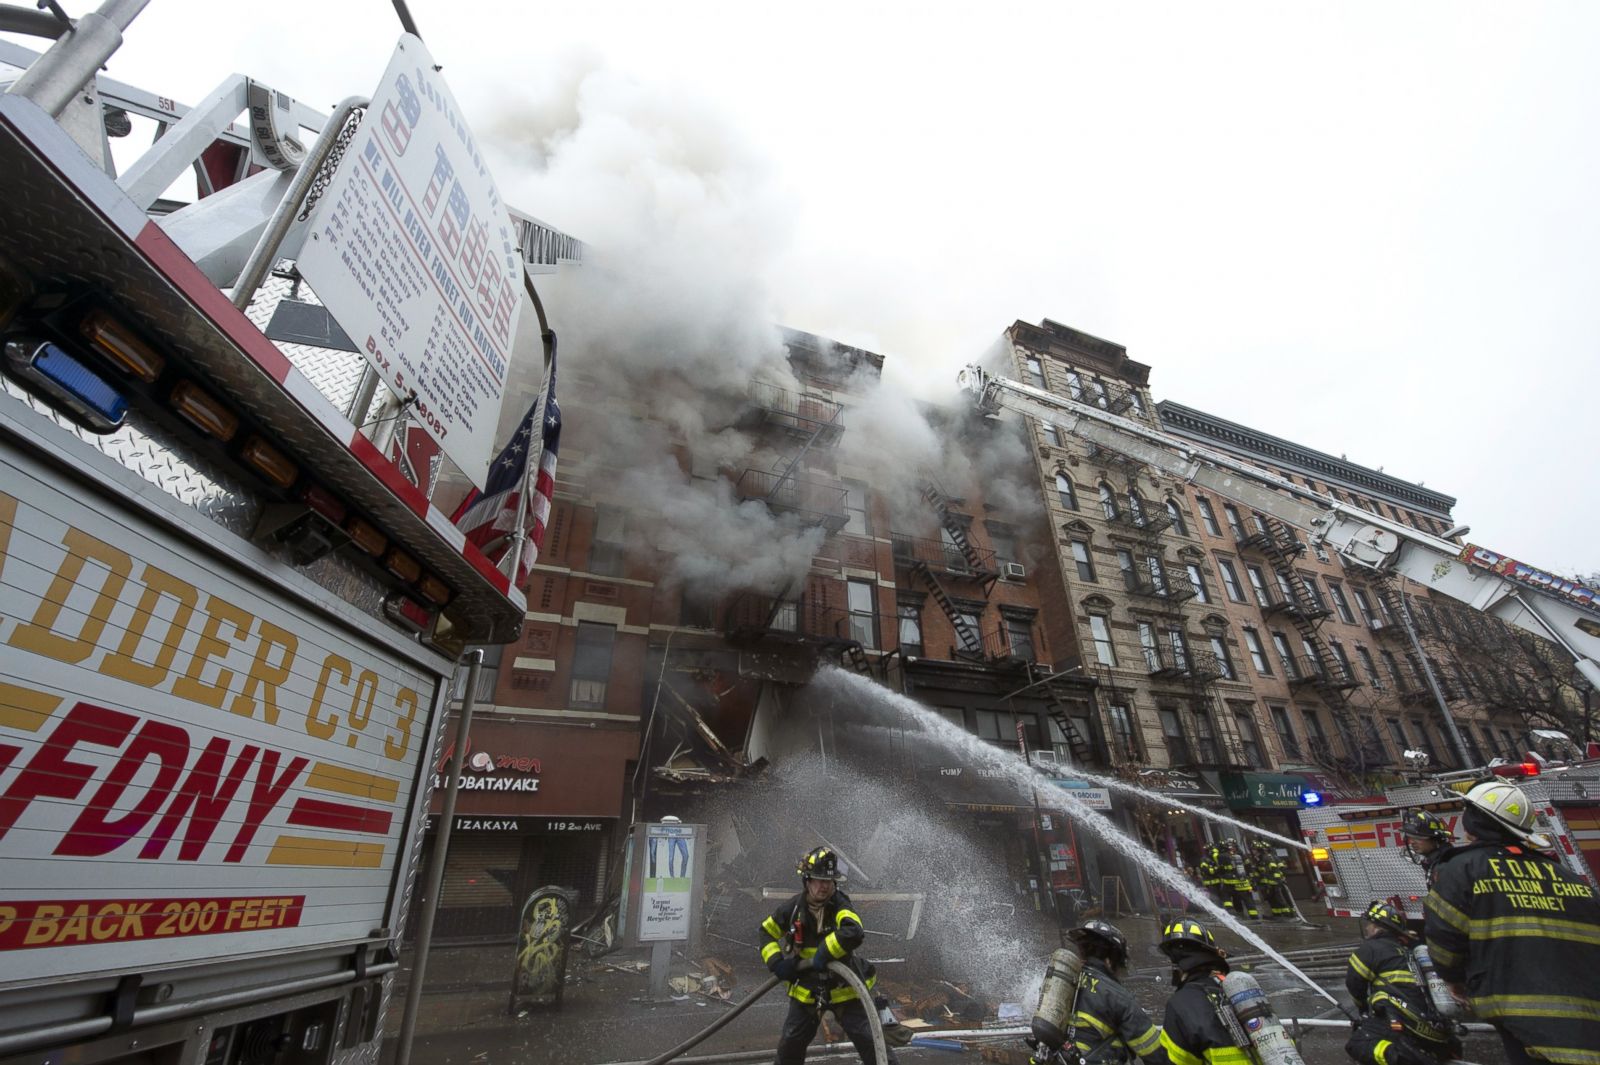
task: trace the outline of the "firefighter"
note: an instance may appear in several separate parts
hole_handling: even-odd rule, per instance
[[[1198,871],[1201,884],[1216,902],[1231,910],[1232,904],[1230,896],[1225,892],[1223,882],[1224,863],[1222,845],[1215,842],[1203,852],[1198,867]]]
[[[1224,844],[1221,859],[1222,884],[1226,906],[1241,916],[1247,915],[1252,920],[1259,919],[1253,887],[1245,860],[1236,841],[1229,839]]]
[[[1126,938],[1113,924],[1093,918],[1067,933],[1085,962],[1076,1002],[1074,1043],[1085,1065],[1122,1065],[1137,1056],[1149,1065],[1166,1065],[1168,1059],[1161,1047],[1160,1032],[1129,991],[1117,981],[1128,964],[1129,950]]]
[[[1430,872],[1445,850],[1453,844],[1453,836],[1450,830],[1438,816],[1429,810],[1419,808],[1409,811],[1403,820],[1402,833],[1406,841],[1405,849],[1408,859],[1421,866],[1425,872]]]
[[[1362,1065],[1437,1065],[1456,1056],[1461,1049],[1451,1024],[1436,1015],[1425,987],[1419,984],[1410,959],[1410,950],[1415,942],[1403,914],[1387,902],[1373,901],[1364,913],[1363,942],[1349,957],[1345,985],[1363,1018],[1355,1027],[1346,1046],[1347,1055]]]
[[[1268,841],[1258,838],[1253,841],[1249,871],[1254,882],[1268,906],[1274,918],[1293,919],[1295,912],[1287,889],[1285,864],[1277,857]]]
[[[1550,841],[1534,832],[1534,810],[1525,791],[1497,778],[1476,785],[1467,792],[1461,824],[1470,842],[1447,849],[1435,864],[1425,905],[1425,935],[1437,972],[1476,1013],[1498,1029],[1512,1065],[1538,1060],[1566,1065],[1594,1065],[1600,1061],[1600,905],[1591,886],[1540,851]]]
[[[854,989],[827,969],[830,960],[846,963],[870,989],[877,981],[873,965],[853,954],[865,940],[864,926],[841,889],[846,876],[836,853],[824,846],[809,851],[800,860],[797,871],[802,880],[802,891],[787,901],[762,923],[762,960],[773,974],[788,982],[789,1004],[777,1047],[775,1065],[800,1065],[826,1011],[831,1011],[867,1065],[877,1065],[870,1018]],[[898,1065],[893,1051],[889,1051],[889,1065]]]
[[[1194,921],[1180,920],[1167,926],[1157,947],[1172,963],[1172,981],[1176,990],[1166,1005],[1160,1041],[1172,1065],[1261,1065],[1254,1051],[1238,1045],[1219,1011],[1231,1009],[1221,989],[1221,977],[1230,971],[1225,954],[1209,930]]]

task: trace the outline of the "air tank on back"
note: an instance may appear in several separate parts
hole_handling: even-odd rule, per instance
[[[1072,1024],[1078,987],[1083,967],[1082,960],[1076,952],[1066,948],[1059,948],[1052,953],[1041,990],[1039,1002],[1031,1022],[1031,1033],[1036,1040],[1053,1051],[1061,1048],[1067,1040],[1067,1033]]]

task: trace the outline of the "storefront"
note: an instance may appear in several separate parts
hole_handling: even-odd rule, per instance
[[[1205,850],[1216,838],[1209,821],[1182,807],[1161,802],[1162,797],[1177,799],[1189,806],[1220,812],[1226,808],[1221,794],[1199,773],[1187,770],[1150,768],[1137,771],[1135,783],[1159,797],[1142,799],[1138,803],[1136,817],[1140,839],[1147,848],[1198,883],[1197,867]],[[1158,906],[1182,911],[1185,903],[1171,891],[1152,884]]]
[[[555,885],[571,891],[579,915],[600,903],[625,788],[625,766],[637,751],[637,735],[631,730],[579,729],[501,720],[474,721],[462,773],[434,935],[444,939],[499,938],[513,935],[522,902],[538,888]],[[437,775],[424,859],[431,854],[445,781]]]
[[[1302,776],[1291,774],[1232,772],[1221,774],[1220,784],[1227,805],[1237,818],[1293,840],[1301,840],[1298,811],[1303,808],[1302,796],[1310,787]],[[1290,891],[1295,897],[1308,898],[1312,895],[1312,883],[1304,851],[1274,843],[1274,850],[1285,864]]]

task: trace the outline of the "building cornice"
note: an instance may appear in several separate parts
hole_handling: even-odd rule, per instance
[[[1155,405],[1163,427],[1174,434],[1205,443],[1219,445],[1231,452],[1260,460],[1301,475],[1309,475],[1343,489],[1357,491],[1426,512],[1435,517],[1448,520],[1456,498],[1392,476],[1169,400],[1162,400]]]

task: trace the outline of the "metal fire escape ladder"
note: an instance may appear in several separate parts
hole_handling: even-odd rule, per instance
[[[948,498],[935,482],[928,480],[923,486],[921,495],[938,516],[941,524],[963,556],[976,572],[983,569],[983,560],[967,533],[964,523],[957,519],[950,507]]]
[[[1051,676],[1043,681],[1041,685],[1046,699],[1046,713],[1058,727],[1065,738],[1074,765],[1086,765],[1094,760],[1094,748],[1090,737],[1084,737],[1078,729],[1074,720],[1070,715],[1061,690],[1055,677]],[[1033,680],[1033,668],[1028,666],[1029,681]]]
[[[826,422],[820,422],[800,447],[780,469],[766,500],[769,504],[780,494],[787,483],[794,478],[802,460],[814,444],[826,434],[837,432],[841,428],[838,424],[843,408],[836,405],[832,417]]]
[[[959,650],[973,654],[982,654],[982,634],[967,622],[927,562],[919,559],[912,562],[910,569],[924,581],[932,596],[954,628],[961,646]],[[950,507],[948,498],[935,482],[930,479],[925,481],[921,493],[922,497],[935,512],[951,540],[974,572],[984,572],[985,562],[967,534],[963,523],[956,518]],[[993,587],[995,577],[987,577],[983,583],[985,594]]]
[[[982,652],[982,634],[967,622],[927,562],[919,559],[912,562],[910,568],[928,587],[930,594],[949,620],[957,635],[960,651],[976,655]]]

